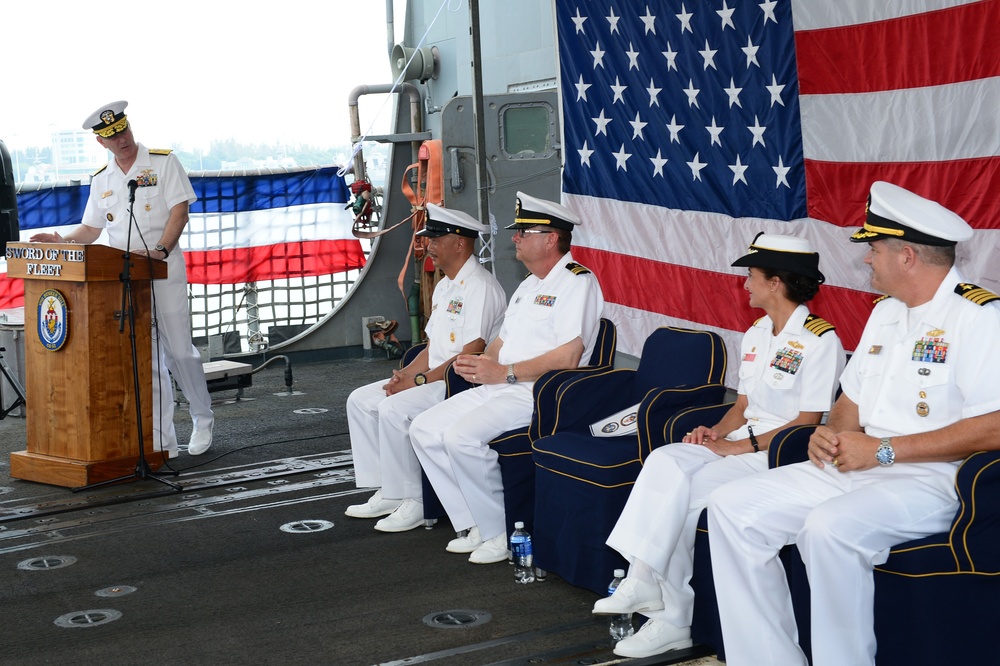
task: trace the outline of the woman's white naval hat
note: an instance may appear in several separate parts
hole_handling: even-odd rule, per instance
[[[452,234],[473,238],[489,232],[489,227],[462,211],[445,208],[429,202],[426,207],[427,211],[427,217],[424,228],[415,235],[434,238]]]
[[[125,131],[129,126],[124,110],[127,106],[127,101],[120,100],[104,106],[93,112],[83,123],[83,128],[92,130],[96,134],[104,138],[108,138]]]
[[[825,277],[818,269],[819,256],[807,239],[785,235],[767,234],[760,232],[754,239],[748,249],[748,253],[732,263],[733,267],[751,267],[785,271],[805,277],[812,278],[821,283],[825,282]]]
[[[849,238],[853,242],[868,242],[890,238],[896,238],[923,245],[940,246],[954,246],[958,242],[971,239],[974,233],[972,228],[963,218],[934,201],[927,199],[894,184],[877,180],[871,187],[866,210],[866,219],[863,227]]]
[[[510,229],[521,229],[540,225],[572,231],[573,227],[580,224],[581,220],[574,212],[559,204],[534,197],[518,191],[516,197],[514,223],[505,228]]]

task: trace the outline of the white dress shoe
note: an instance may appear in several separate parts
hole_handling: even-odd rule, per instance
[[[614,615],[648,611],[662,610],[664,606],[660,587],[653,583],[648,583],[632,577],[627,577],[619,585],[615,592],[611,596],[598,600],[594,605],[592,614],[609,614]]]
[[[463,537],[459,537],[450,541],[447,546],[446,550],[453,553],[466,554],[474,552],[483,542],[480,536],[479,530],[477,526],[473,526],[469,531],[467,535]]]
[[[635,658],[642,658],[657,655],[668,651],[692,647],[690,628],[679,628],[665,622],[650,619],[634,635],[624,638],[615,645],[614,653],[619,656]]]
[[[212,443],[213,437],[213,426],[208,426],[210,427],[194,430],[191,436],[188,447],[188,453],[191,455],[199,455],[204,453],[208,450]]]
[[[476,564],[490,564],[508,560],[510,556],[510,552],[507,546],[507,537],[506,533],[502,533],[488,540],[470,554],[469,561]]]
[[[391,500],[383,499],[380,488],[366,503],[349,506],[345,512],[346,516],[358,518],[375,518],[387,515],[391,513],[401,504],[401,500]]]
[[[422,502],[408,497],[388,516],[378,521],[375,525],[376,530],[384,532],[401,532],[411,530],[423,524],[424,520]]]

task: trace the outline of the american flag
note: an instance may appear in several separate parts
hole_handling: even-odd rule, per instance
[[[888,3],[871,0],[682,0],[620,1],[556,0],[565,147],[564,201],[586,220],[575,237],[575,255],[597,273],[626,351],[637,354],[645,337],[658,325],[674,323],[722,331],[732,347],[760,311],[751,311],[742,288],[744,271],[729,267],[759,231],[806,236],[819,251],[827,283],[809,308],[836,324],[846,347],[853,350],[871,308],[869,273],[862,260],[866,246],[847,243],[847,236],[863,222],[868,189],[874,180],[886,180],[911,189],[958,212],[980,231],[958,254],[965,277],[995,291],[1000,290],[1000,175],[1000,77],[1000,4],[996,1],[928,0]]]

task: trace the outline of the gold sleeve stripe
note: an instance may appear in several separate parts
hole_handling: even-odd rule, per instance
[[[978,305],[985,305],[994,301],[1000,300],[1000,296],[988,290],[969,283],[961,283],[954,288],[956,293]]]
[[[825,320],[824,319],[814,315],[809,315],[805,321],[804,328],[817,336],[821,336],[826,333],[836,330],[836,327]]]

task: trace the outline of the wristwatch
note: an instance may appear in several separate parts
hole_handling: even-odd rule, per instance
[[[876,459],[880,466],[887,467],[893,465],[895,458],[895,453],[891,443],[891,438],[885,437],[880,439],[880,444],[875,455]]]
[[[508,384],[516,384],[518,381],[515,375],[513,369],[515,364],[509,364],[507,367],[507,371],[506,380]]]
[[[414,377],[414,384],[418,386],[423,385],[427,383],[427,376],[423,373],[417,373]]]
[[[169,252],[165,246],[161,244],[157,244],[154,248],[154,250],[160,251],[164,254],[164,258],[165,260],[169,256]]]

